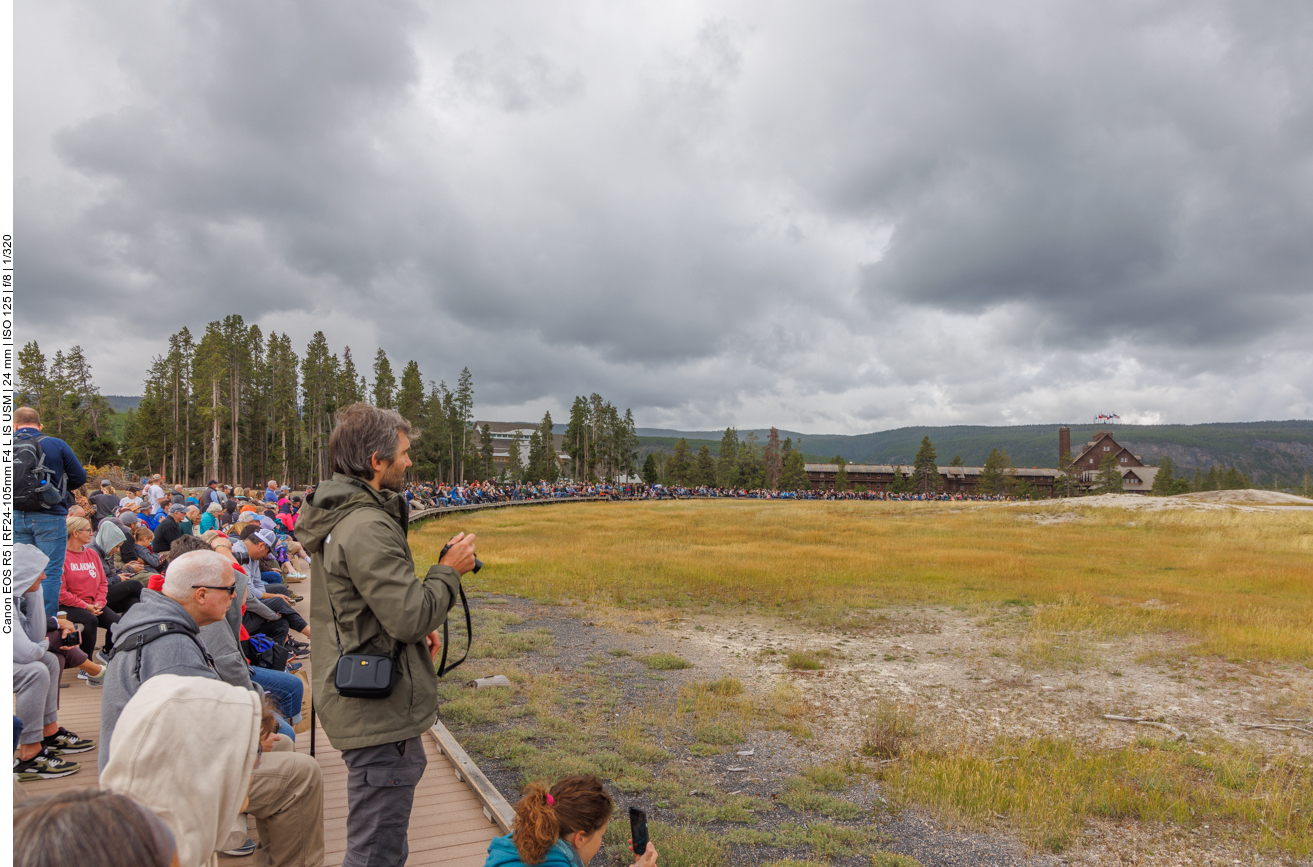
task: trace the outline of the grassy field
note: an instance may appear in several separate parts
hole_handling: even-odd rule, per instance
[[[547,601],[573,599],[625,606],[751,605],[835,626],[886,605],[1038,603],[1037,622],[1054,630],[1081,629],[1107,635],[1169,630],[1192,636],[1196,652],[1246,660],[1309,661],[1313,650],[1313,513],[1143,512],[1071,507],[1066,522],[1038,523],[1031,518],[1054,514],[1051,507],[963,508],[958,504],[689,502],[594,504],[496,510],[426,522],[411,537],[419,561],[431,562],[447,537],[458,530],[477,533],[485,568],[472,585]]]

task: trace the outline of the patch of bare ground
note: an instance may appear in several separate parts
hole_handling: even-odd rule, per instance
[[[565,671],[580,665],[626,686],[627,702],[643,703],[643,693],[677,690],[681,684],[729,677],[763,697],[788,682],[806,701],[809,738],[801,740],[782,731],[752,731],[739,746],[755,750],[755,755],[688,756],[672,742],[661,745],[731,795],[750,794],[767,801],[780,797],[782,783],[812,767],[881,762],[862,754],[864,724],[873,708],[893,703],[914,710],[924,734],[945,743],[987,744],[1002,738],[1050,737],[1074,741],[1093,750],[1116,749],[1165,732],[1103,718],[1104,714],[1158,720],[1187,733],[1195,743],[1211,739],[1313,757],[1313,739],[1290,730],[1245,727],[1313,716],[1313,669],[1295,664],[1240,662],[1187,655],[1188,638],[1176,635],[1145,635],[1102,640],[1079,634],[1035,634],[1027,606],[968,610],[908,607],[874,612],[853,628],[829,630],[742,611],[692,614],[630,611],[592,606],[543,606],[501,597],[526,620],[522,628],[551,629],[557,646],[526,667]],[[924,864],[1292,864],[1290,857],[1257,853],[1231,830],[1093,818],[1056,857],[1026,849],[1003,819],[982,834],[956,822],[952,816],[911,808],[889,812],[880,783],[870,781],[841,794],[871,816],[890,849],[912,855]],[[688,670],[644,674],[635,660],[666,653],[692,663]],[[740,847],[727,863],[758,863]],[[760,818],[764,829],[785,818],[774,811]]]

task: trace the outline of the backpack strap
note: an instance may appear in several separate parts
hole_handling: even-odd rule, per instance
[[[194,633],[177,624],[160,622],[134,633],[122,643],[116,643],[106,659],[111,661],[121,652],[137,651],[137,657],[134,666],[134,676],[140,683],[141,651],[144,646],[166,635],[175,634],[182,634],[190,638],[200,651],[208,667],[215,670],[215,664],[213,659]]]

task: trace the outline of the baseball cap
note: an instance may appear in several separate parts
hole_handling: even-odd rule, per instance
[[[249,537],[258,539],[271,549],[276,545],[277,541],[276,536],[272,530],[266,529],[259,529]]]
[[[113,483],[108,479],[107,478],[99,480],[99,487],[113,487]]]
[[[185,505],[181,504],[172,504],[167,511],[171,514],[177,513],[181,514],[185,514],[187,510]]]
[[[217,485],[219,484],[218,480],[212,479],[207,483],[207,486]]]

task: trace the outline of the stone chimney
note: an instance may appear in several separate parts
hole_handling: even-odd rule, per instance
[[[1071,456],[1071,431],[1069,426],[1064,425],[1059,428],[1058,437],[1059,435],[1059,463],[1064,456],[1070,458]]]

